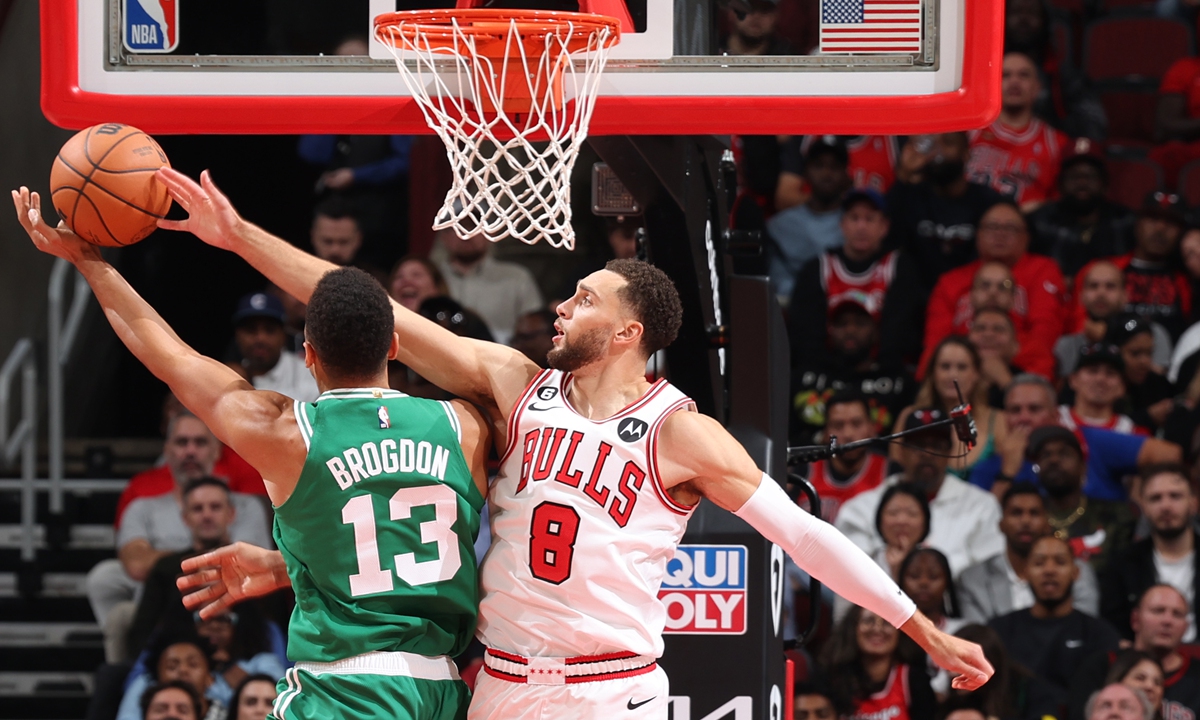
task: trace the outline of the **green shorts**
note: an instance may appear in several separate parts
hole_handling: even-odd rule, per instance
[[[465,720],[471,693],[460,679],[420,679],[407,676],[363,673],[345,674],[314,673],[292,667],[278,685],[279,694],[269,718],[286,720]]]

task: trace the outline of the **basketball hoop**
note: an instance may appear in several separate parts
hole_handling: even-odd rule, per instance
[[[543,238],[553,246],[574,249],[574,233],[571,225],[570,174],[587,131],[608,50],[619,41],[619,20],[589,13],[519,10],[453,9],[385,13],[375,18],[375,38],[391,49],[403,80],[422,111],[429,127],[443,140],[453,172],[453,183],[435,220],[434,229],[452,228],[460,238],[480,234],[493,242],[511,236],[531,245]]]

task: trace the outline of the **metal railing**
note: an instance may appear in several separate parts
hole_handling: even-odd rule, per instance
[[[35,559],[36,545],[35,530],[35,486],[37,419],[37,372],[33,341],[23,337],[17,343],[0,369],[0,458],[5,466],[11,466],[17,456],[21,457],[21,524],[22,530],[21,559],[29,563]],[[20,418],[10,431],[13,397],[13,386],[20,377]]]
[[[51,273],[48,291],[49,311],[47,355],[48,428],[49,510],[53,516],[63,513],[64,443],[64,367],[69,357],[92,292],[86,281],[67,261],[60,258],[56,260]],[[64,319],[63,308],[67,280],[73,276],[74,288],[70,307]]]

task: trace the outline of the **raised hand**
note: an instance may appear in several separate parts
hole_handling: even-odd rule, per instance
[[[201,172],[199,184],[182,173],[170,168],[162,168],[155,173],[156,179],[164,184],[172,198],[189,213],[186,220],[159,219],[158,226],[164,229],[189,232],[208,244],[221,249],[232,250],[232,244],[245,223],[229,200],[216,186],[207,170]]]
[[[203,620],[218,616],[240,601],[264,595],[290,584],[281,554],[242,542],[239,542],[183,561],[182,568],[185,574],[177,579],[177,588],[184,593],[183,601],[186,608],[199,611]]]
[[[37,192],[31,192],[27,187],[23,186],[18,190],[11,191],[18,220],[37,248],[41,251],[74,263],[87,259],[100,257],[98,248],[82,240],[61,222],[57,228],[49,226],[42,213],[40,197]]]

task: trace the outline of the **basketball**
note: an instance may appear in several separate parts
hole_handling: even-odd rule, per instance
[[[81,130],[61,148],[53,164],[50,180],[52,202],[62,220],[80,237],[93,244],[103,246],[125,246],[139,242],[156,229],[156,220],[165,217],[172,203],[164,185],[155,179],[154,172],[170,165],[166,155],[155,140],[136,128],[118,123],[106,123]]]

